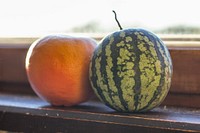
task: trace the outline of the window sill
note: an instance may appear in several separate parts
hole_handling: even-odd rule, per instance
[[[162,38],[166,43],[172,57],[174,72],[170,92],[166,99],[160,107],[156,108],[149,113],[137,114],[117,113],[105,106],[101,103],[96,101],[92,101],[73,107],[52,107],[38,98],[31,89],[28,82],[25,71],[24,63],[27,50],[33,40],[29,39],[10,40],[0,39],[0,130],[5,130],[17,132],[96,132],[131,132],[135,131],[142,132],[195,132],[200,131],[200,104],[199,105],[200,97],[199,71],[200,53],[200,36],[174,37],[164,36]],[[100,40],[100,38],[96,38],[95,39]],[[189,107],[196,107],[194,108],[187,108]],[[194,109],[198,107],[199,109]]]
[[[156,133],[159,132],[165,133],[170,132],[195,132],[200,131],[200,109],[182,108],[168,106],[162,106],[158,107],[147,113],[132,114],[128,113],[120,113],[116,112],[97,101],[91,101],[72,107],[52,107],[47,103],[39,99],[38,97],[30,95],[20,95],[4,93],[5,94],[0,94],[0,130],[12,131],[17,132],[86,132],[88,133],[93,132],[97,133],[104,132],[113,132],[117,133],[122,132],[152,132]]]

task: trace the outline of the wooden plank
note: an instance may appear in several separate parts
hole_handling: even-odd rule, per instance
[[[199,72],[200,66],[200,49],[198,48],[194,49],[184,48],[180,48],[178,49],[170,49],[170,53],[172,58],[173,66],[173,72],[172,85],[170,91],[172,92],[179,93],[196,94],[200,94],[200,70]]]
[[[184,47],[169,47],[169,48],[173,63],[173,70],[174,74],[173,75],[172,86],[170,90],[170,91],[174,92],[187,93],[200,93],[200,82],[199,84],[200,76],[200,70],[199,72],[200,64],[200,46],[199,48],[195,48],[191,47],[190,48]],[[28,48],[14,48],[16,49],[10,48],[0,48],[0,82],[19,83],[23,83],[27,84],[28,82],[25,70],[25,60],[27,49]]]
[[[132,113],[122,113],[116,112],[99,102],[91,101],[72,107],[53,107],[36,97],[23,95],[0,94],[0,130],[5,130],[19,132],[81,132],[93,133],[110,132],[120,133],[137,132],[168,133],[168,132],[172,133],[185,132],[200,132],[200,110],[196,109],[182,108],[177,108],[166,106],[162,106],[158,107],[151,111],[146,113],[140,113],[136,114]]]
[[[170,92],[167,96],[163,103],[161,104],[166,105],[181,107],[199,108],[200,110],[200,102],[199,104],[200,98],[200,94],[190,94],[184,93],[186,94],[182,93],[172,93]]]
[[[27,47],[26,49],[22,48],[0,48],[0,82],[11,82],[26,83],[28,82],[27,77],[25,71],[25,59],[27,51]]]

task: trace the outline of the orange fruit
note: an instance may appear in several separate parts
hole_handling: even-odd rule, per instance
[[[45,100],[53,105],[59,105],[70,106],[78,104],[87,101],[91,96],[93,94],[88,77],[89,77],[89,66],[90,58],[97,44],[94,40],[90,38],[74,37],[62,35],[50,35],[52,36],[47,36],[36,41],[31,45],[27,53],[26,60],[26,70],[29,82],[31,86],[37,95],[41,98]]]

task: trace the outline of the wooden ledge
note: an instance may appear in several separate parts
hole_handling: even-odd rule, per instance
[[[131,113],[119,113],[107,107],[101,103],[97,101],[91,101],[72,107],[52,107],[47,103],[41,100],[35,96],[22,95],[10,94],[0,94],[0,130],[4,130],[18,132],[80,132],[94,133],[111,132],[119,133],[121,132],[126,133],[135,131],[144,133],[145,132],[161,133],[174,132],[196,132],[200,131],[200,109],[184,108],[180,108],[168,106],[162,106],[158,107],[151,111],[147,113],[129,114]]]

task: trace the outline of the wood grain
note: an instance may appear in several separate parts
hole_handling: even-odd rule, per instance
[[[132,113],[124,113],[116,112],[99,102],[91,101],[76,106],[70,107],[54,107],[34,96],[6,94],[0,94],[0,130],[5,130],[17,132],[68,132],[72,133],[79,132],[95,133],[110,132],[120,133],[139,132],[146,133],[144,132],[153,133],[167,133],[200,132],[200,110],[196,109],[184,108],[180,108],[168,106],[162,106],[158,107],[151,111],[146,113],[140,113],[136,114]]]
[[[170,92],[167,96],[163,103],[161,104],[163,105],[167,105],[181,107],[199,108],[200,110],[200,102],[199,104],[200,99],[200,95],[198,94],[190,94],[184,93],[186,94],[182,93],[172,93]]]
[[[200,49],[198,48],[172,48],[171,47],[170,52],[172,58],[173,66],[173,76],[172,83],[170,91],[172,92],[179,93],[196,94],[200,94]]]

